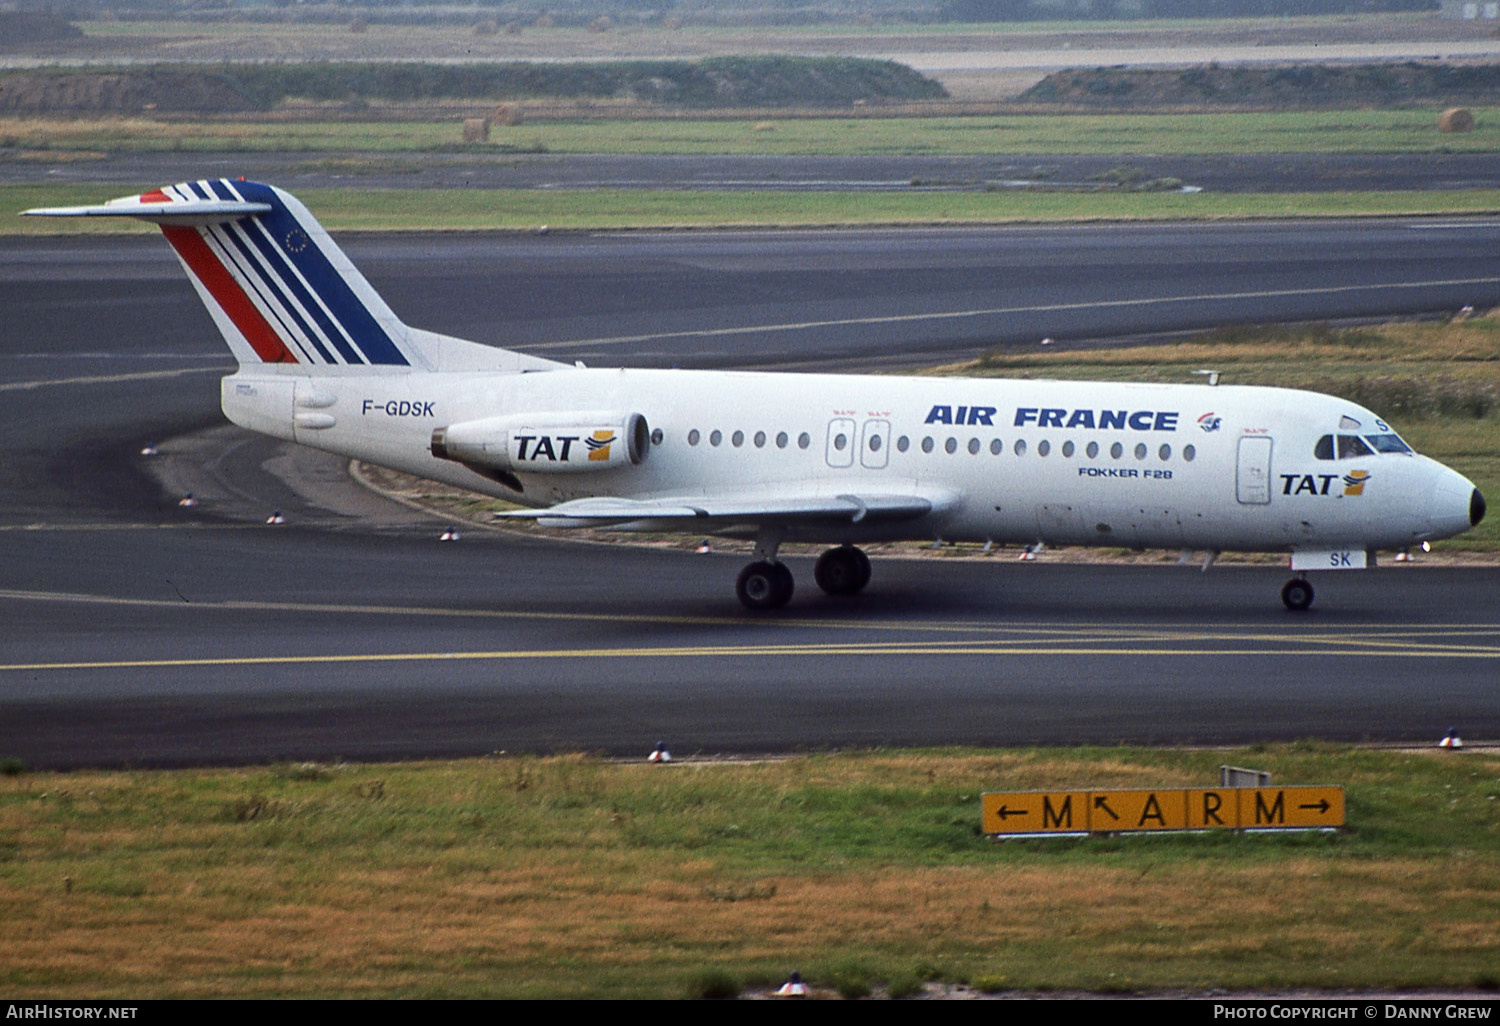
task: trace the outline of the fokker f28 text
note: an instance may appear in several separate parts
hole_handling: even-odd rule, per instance
[[[830,544],[815,564],[814,579],[827,594],[856,594],[869,583],[871,562],[858,545],[901,539],[1204,550],[1288,551],[1294,576],[1281,591],[1286,606],[1301,611],[1313,602],[1308,570],[1364,568],[1375,550],[1399,549],[1458,534],[1481,521],[1486,503],[1469,479],[1413,451],[1375,413],[1339,398],[1300,391],[1253,387],[582,368],[408,327],[393,313],[301,203],[280,189],[246,181],[204,179],[94,206],[32,210],[37,215],[134,217],[159,224],[238,361],[238,371],[222,381],[222,408],[230,421],[258,432],[515,501],[543,525],[752,537],[756,556],[738,575],[737,596],[750,609],[780,608],[793,594],[793,578],[777,551],[787,541]]]

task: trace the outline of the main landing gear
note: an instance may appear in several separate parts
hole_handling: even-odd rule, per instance
[[[824,551],[815,564],[814,578],[821,590],[830,595],[848,595],[857,593],[867,585],[871,576],[871,564],[867,555],[857,547],[846,545]]]
[[[780,542],[780,536],[763,535],[756,541],[756,560],[742,569],[735,588],[738,598],[747,609],[761,611],[779,608],[789,601],[795,589],[791,571],[774,557]],[[869,557],[857,547],[845,545],[824,551],[815,565],[814,580],[824,592],[831,595],[852,595],[863,589],[872,577]]]
[[[748,565],[741,571],[736,584],[737,596],[746,608],[757,611],[779,608],[787,603],[793,594],[794,582],[791,572],[783,563],[766,560],[759,560]]]
[[[1314,597],[1314,590],[1311,584],[1304,578],[1299,578],[1290,579],[1283,587],[1281,591],[1281,598],[1287,608],[1295,612],[1301,612],[1307,610],[1312,604]]]

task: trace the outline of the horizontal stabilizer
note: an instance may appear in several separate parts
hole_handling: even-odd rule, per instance
[[[863,496],[849,495],[782,498],[727,497],[644,500],[593,498],[577,500],[543,509],[509,511],[495,514],[497,518],[537,519],[547,526],[603,526],[641,521],[688,521],[704,527],[723,528],[731,525],[788,522],[825,522],[843,524],[875,523],[915,519],[933,511],[935,505],[924,497],[908,495],[881,495]]]
[[[199,226],[232,221],[244,217],[270,213],[273,208],[267,203],[217,199],[191,199],[173,200],[159,190],[145,195],[120,198],[101,205],[29,209],[22,216],[71,217],[130,217],[162,225]]]

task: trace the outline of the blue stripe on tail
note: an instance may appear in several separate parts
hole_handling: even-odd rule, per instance
[[[231,183],[220,181],[209,183],[218,198],[234,200],[236,190],[245,201],[267,203],[272,211],[236,222],[236,226],[253,243],[273,271],[271,285],[279,285],[294,296],[348,362],[406,366],[410,363],[318,246],[309,239],[307,231],[287,209],[274,189],[252,181]],[[291,271],[293,265],[315,295],[315,299]]]

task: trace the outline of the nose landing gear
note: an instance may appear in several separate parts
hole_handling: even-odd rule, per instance
[[[1311,584],[1304,578],[1293,578],[1284,585],[1281,591],[1281,597],[1283,602],[1288,609],[1297,612],[1306,611],[1312,604],[1314,597],[1314,590]]]

